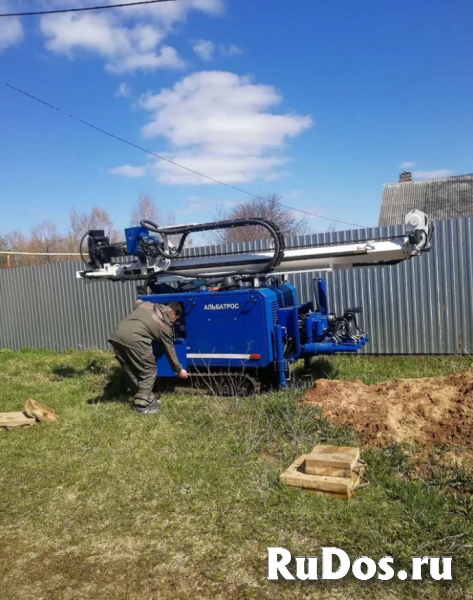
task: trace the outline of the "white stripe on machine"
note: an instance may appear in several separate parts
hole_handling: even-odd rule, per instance
[[[187,354],[187,359],[239,359],[250,360],[251,356],[250,354],[224,354],[218,353],[203,354],[198,353],[196,354]]]

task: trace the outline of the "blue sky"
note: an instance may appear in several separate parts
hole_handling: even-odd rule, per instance
[[[416,178],[472,172],[473,106],[473,46],[472,41],[473,3],[469,0],[330,1],[181,0],[183,2],[57,17],[0,20],[0,78],[133,142],[254,193],[280,193],[287,204],[340,220],[376,226],[383,183],[396,181],[402,163],[411,163]],[[25,233],[42,219],[52,220],[64,230],[71,207],[86,213],[94,205],[108,210],[117,228],[128,226],[131,211],[140,193],[149,193],[165,215],[172,210],[178,222],[199,222],[214,218],[218,206],[229,207],[246,196],[220,186],[203,184],[200,180],[93,131],[0,85],[0,235],[17,228]],[[93,0],[0,0],[0,9],[74,6],[92,4]],[[310,218],[313,231],[326,231],[331,222]]]

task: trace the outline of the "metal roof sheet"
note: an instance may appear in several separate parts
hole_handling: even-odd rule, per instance
[[[403,224],[405,215],[414,208],[424,211],[433,220],[440,220],[473,216],[473,174],[457,176],[447,178],[389,184],[384,184],[383,197],[378,226]]]

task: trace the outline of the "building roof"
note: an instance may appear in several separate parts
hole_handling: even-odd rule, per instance
[[[379,226],[403,224],[406,214],[413,209],[418,209],[426,213],[431,220],[439,220],[473,216],[473,174],[437,179],[389,184],[384,184],[383,197],[379,220]]]

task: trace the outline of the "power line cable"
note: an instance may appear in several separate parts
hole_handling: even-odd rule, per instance
[[[154,4],[165,2],[173,2],[178,0],[139,0],[141,1],[115,4],[84,7],[69,8],[61,9],[37,11],[33,11],[17,13],[12,13],[0,14],[0,17],[11,17],[34,16],[47,15],[65,13],[88,11],[109,9]]]
[[[5,250],[7,251],[0,251],[0,255],[18,255],[39,256],[81,256],[81,253],[59,252],[24,252]]]
[[[267,198],[257,195],[238,187],[224,182],[185,166],[136,144],[105,130],[62,109],[23,90],[12,85],[4,81],[0,81],[7,87],[56,111],[89,127],[105,135],[159,159],[213,182],[244,194],[253,198],[269,202]],[[317,218],[332,222],[358,227],[366,227],[359,224],[348,222],[341,220],[327,217],[302,209],[283,204],[281,204],[282,207]]]

